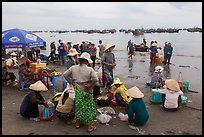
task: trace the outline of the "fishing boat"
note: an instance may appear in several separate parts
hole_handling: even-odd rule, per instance
[[[148,46],[140,45],[136,45],[135,43],[134,48],[135,46],[135,51],[142,52],[148,52],[149,50]]]

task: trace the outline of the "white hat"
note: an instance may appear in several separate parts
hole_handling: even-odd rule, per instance
[[[114,49],[115,45],[112,45],[108,44],[106,45],[105,46],[104,52],[105,51],[110,48],[113,47]]]
[[[29,88],[30,89],[36,91],[47,91],[48,89],[40,80],[36,82],[35,83],[30,85]]]
[[[79,58],[80,59],[86,59],[91,65],[92,61],[90,57],[90,54],[86,52],[83,52]]]
[[[115,78],[113,83],[112,86],[116,85],[117,84],[123,84],[123,82],[121,82],[119,78]]]
[[[144,95],[137,86],[135,86],[131,88],[126,91],[125,93],[129,96],[133,98],[143,98],[144,96]]]
[[[158,72],[162,72],[164,68],[160,66],[156,66],[155,69],[156,74]]]

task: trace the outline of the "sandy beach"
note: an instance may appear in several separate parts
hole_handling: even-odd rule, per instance
[[[62,121],[55,117],[50,121],[42,121],[36,122],[24,119],[19,113],[19,108],[21,103],[24,96],[27,92],[27,90],[21,91],[16,88],[9,86],[2,86],[2,134],[5,135],[142,135],[202,135],[202,80],[192,83],[191,88],[194,88],[191,90],[199,91],[199,93],[195,93],[189,92],[183,94],[188,97],[188,102],[181,109],[176,112],[167,112],[162,109],[158,104],[154,104],[150,102],[151,91],[150,87],[146,86],[145,82],[149,81],[154,68],[154,66],[149,65],[149,58],[148,54],[141,56],[140,53],[136,53],[136,56],[134,56],[132,61],[128,61],[128,59],[124,59],[116,58],[117,65],[114,71],[114,78],[119,77],[127,88],[137,85],[144,94],[146,96],[143,98],[149,113],[149,119],[145,126],[138,127],[141,132],[137,130],[130,129],[127,122],[120,121],[118,117],[118,113],[125,111],[121,108],[115,108],[114,106],[110,105],[116,111],[116,115],[112,115],[112,121],[108,124],[104,124],[96,123],[97,129],[96,131],[89,133],[87,131],[87,127],[81,127],[80,129],[76,129],[71,123],[71,121],[66,122]],[[200,75],[203,71],[201,69],[197,69],[191,66],[190,68],[182,68],[178,65],[183,65],[176,62],[178,58],[173,57],[172,62],[169,67],[165,67],[164,71],[164,75],[168,78],[169,77],[177,79],[179,71],[183,73],[185,78],[188,78],[192,76]],[[49,64],[48,67],[50,68],[54,68],[58,71],[63,72],[66,70],[66,66],[64,66]],[[49,91],[41,94],[48,100],[51,91]],[[17,75],[17,69],[12,69],[13,72]],[[42,109],[42,106],[39,107]],[[196,79],[200,80],[199,78]]]

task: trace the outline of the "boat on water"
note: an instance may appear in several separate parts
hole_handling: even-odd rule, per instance
[[[132,34],[136,36],[139,35],[144,35],[144,32],[140,30],[136,29],[132,31]]]
[[[142,52],[148,52],[149,50],[148,46],[142,45],[138,45],[134,44],[135,50],[135,51]]]

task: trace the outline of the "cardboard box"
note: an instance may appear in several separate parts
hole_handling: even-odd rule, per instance
[[[36,63],[31,63],[30,66],[31,71],[38,72],[39,69],[41,68],[46,69],[46,63],[38,63],[40,64]]]

